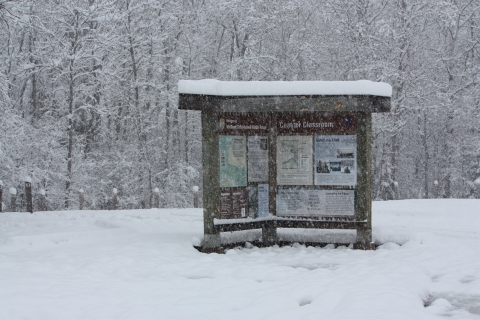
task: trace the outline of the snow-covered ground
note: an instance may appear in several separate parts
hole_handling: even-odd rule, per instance
[[[350,250],[346,246],[319,248],[296,245],[285,247],[231,249],[224,255],[199,253],[191,245],[203,236],[202,210],[196,209],[131,210],[127,211],[78,211],[0,214],[0,319],[439,319],[480,319],[480,200],[407,200],[373,203],[374,239],[382,245],[375,251]],[[295,237],[281,230],[285,236]]]

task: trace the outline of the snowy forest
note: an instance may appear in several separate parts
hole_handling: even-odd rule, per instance
[[[202,185],[200,117],[199,112],[178,110],[177,82],[181,79],[210,79],[248,81],[354,80],[365,79],[389,83],[393,86],[392,112],[374,115],[373,136],[373,198],[379,200],[418,198],[473,198],[475,194],[473,182],[480,174],[480,0],[297,0],[281,1],[247,0],[0,0],[0,178],[4,185],[4,203],[10,186],[18,189],[17,201],[23,201],[24,177],[30,175],[35,197],[44,189],[49,210],[78,209],[78,190],[84,189],[86,209],[105,209],[114,189],[118,189],[119,208],[151,208],[153,189],[159,188],[161,207],[191,207],[193,203],[192,185]]]

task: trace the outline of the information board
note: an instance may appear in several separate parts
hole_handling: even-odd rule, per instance
[[[357,139],[356,134],[357,120],[353,114],[335,115],[315,115],[291,113],[278,115],[277,121],[276,154],[274,161],[276,168],[277,189],[275,210],[277,215],[287,217],[353,216],[355,212],[355,190],[333,190],[320,186],[357,186]],[[270,148],[267,133],[267,116],[261,115],[258,119],[250,115],[223,114],[219,115],[219,162],[221,219],[253,218],[266,217],[270,215],[269,201],[274,201],[273,195],[269,194],[269,166]]]
[[[315,135],[315,185],[330,185],[355,186],[357,182],[357,146],[356,135]]]
[[[284,216],[353,216],[355,213],[355,190],[329,190],[307,189],[295,189],[279,189],[277,193],[277,216]]]
[[[277,185],[310,185],[313,183],[312,172],[313,171],[312,164],[313,151],[312,144],[312,136],[277,136]]]
[[[248,139],[248,180],[250,182],[264,182],[268,181],[268,165],[269,161],[268,156],[268,137],[264,136],[249,136]]]
[[[220,187],[238,187],[247,185],[246,149],[246,136],[219,136],[220,180]]]

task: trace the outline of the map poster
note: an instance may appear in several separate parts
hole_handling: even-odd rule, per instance
[[[248,205],[247,204],[247,188],[228,188],[220,191],[220,211],[221,219],[227,219],[246,218]]]
[[[248,215],[250,218],[267,217],[269,216],[269,184],[259,184],[257,185],[248,185],[248,211],[249,209]]]
[[[277,195],[277,216],[300,216],[304,217],[313,216],[353,216],[355,213],[355,190],[327,190],[305,189],[279,189]]]
[[[355,186],[357,182],[357,148],[356,135],[315,135],[315,185],[332,185]]]
[[[264,136],[248,136],[248,182],[264,182],[268,181],[268,137]]]
[[[220,187],[238,187],[247,185],[246,149],[246,136],[219,136],[220,180]]]
[[[312,170],[313,155],[312,136],[277,136],[277,185],[309,185],[313,184]]]

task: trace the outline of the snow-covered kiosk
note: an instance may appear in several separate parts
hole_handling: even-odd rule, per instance
[[[203,249],[213,250],[222,246],[220,233],[262,228],[262,241],[265,246],[277,243],[277,228],[357,229],[355,248],[372,249],[371,220],[372,201],[371,196],[372,173],[371,169],[372,113],[390,111],[391,85],[363,80],[354,81],[236,82],[209,80],[183,80],[178,83],[180,109],[201,110],[202,134],[204,235]]]

